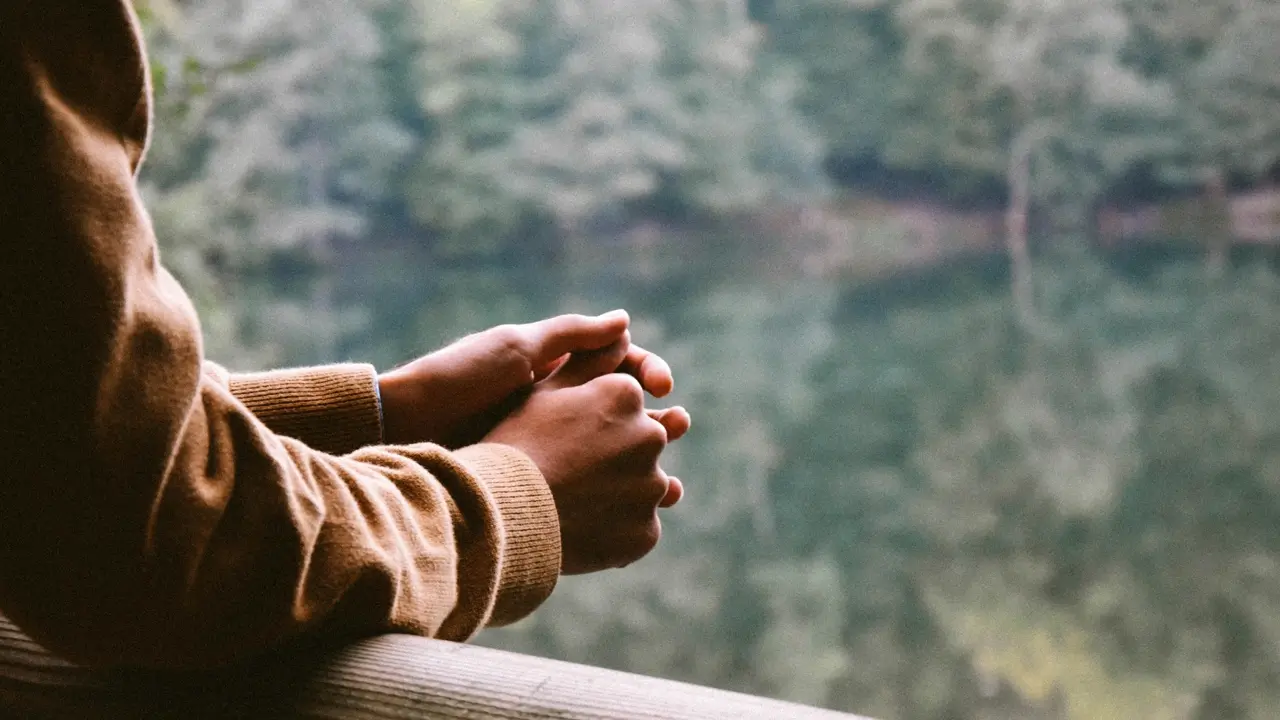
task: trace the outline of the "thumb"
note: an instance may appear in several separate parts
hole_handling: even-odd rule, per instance
[[[583,385],[605,375],[615,372],[626,357],[630,347],[630,331],[624,331],[622,337],[607,347],[586,352],[575,353],[546,379],[543,384],[552,388],[565,388]]]
[[[524,327],[528,335],[529,359],[535,369],[546,367],[567,354],[606,348],[618,340],[627,329],[630,321],[629,315],[622,309],[594,317],[575,315],[562,315],[537,322]]]
[[[667,493],[659,503],[658,508],[668,508],[672,507],[681,501],[685,494],[684,487],[682,481],[673,476],[669,476]]]

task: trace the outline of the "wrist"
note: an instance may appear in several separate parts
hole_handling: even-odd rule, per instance
[[[383,438],[385,443],[395,445],[416,442],[407,430],[407,419],[414,414],[411,409],[417,402],[413,397],[413,384],[408,382],[398,373],[392,371],[377,376],[375,383],[377,390],[382,423]]]
[[[380,435],[385,443],[386,434],[386,419],[383,404],[381,385],[381,375],[375,375],[373,386],[379,422]]]

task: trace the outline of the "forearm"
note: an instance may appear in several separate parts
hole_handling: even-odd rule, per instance
[[[147,142],[149,96],[140,41],[127,0],[11,0],[0,7],[0,143],[0,176],[11,180],[0,196],[0,225],[7,260],[0,267],[0,468],[0,608],[51,649],[87,663],[173,667],[219,663],[257,653],[299,633],[402,630],[463,639],[495,617],[508,620],[528,612],[550,592],[559,568],[558,528],[549,492],[529,459],[504,447],[480,447],[453,454],[435,446],[369,447],[342,458],[275,433],[204,367],[197,319],[184,293],[158,262],[156,245],[133,180]],[[363,429],[334,446],[349,451],[371,439],[368,404],[355,403]]]

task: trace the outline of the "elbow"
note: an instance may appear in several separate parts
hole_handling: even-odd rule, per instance
[[[151,621],[138,615],[126,616],[117,610],[95,601],[90,592],[71,592],[40,581],[32,575],[25,575],[19,589],[5,579],[0,610],[24,633],[52,654],[79,666],[100,669],[155,667],[161,649],[156,642],[160,629]]]
[[[96,669],[129,669],[174,671],[210,669],[234,663],[238,659],[221,629],[228,625],[216,618],[199,616],[177,596],[161,594],[138,572],[122,563],[96,561],[91,569],[73,567],[70,553],[49,552],[40,566],[25,557],[22,562],[0,563],[0,611],[42,648],[76,665]]]
[[[29,637],[51,653],[77,666],[101,670],[142,670],[175,672],[212,670],[237,664],[253,658],[233,651],[208,628],[193,626],[180,628],[147,613],[102,610],[87,603],[59,603],[37,606],[8,603],[0,610]]]

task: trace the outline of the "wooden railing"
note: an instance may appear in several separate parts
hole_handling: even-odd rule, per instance
[[[483,648],[407,636],[386,635],[331,652],[294,650],[244,668],[199,676],[104,673],[80,669],[53,656],[34,643],[6,619],[0,617],[0,718],[79,720],[174,718],[181,720],[229,718],[368,720],[451,718],[659,720],[859,720],[850,715],[697,686]]]

